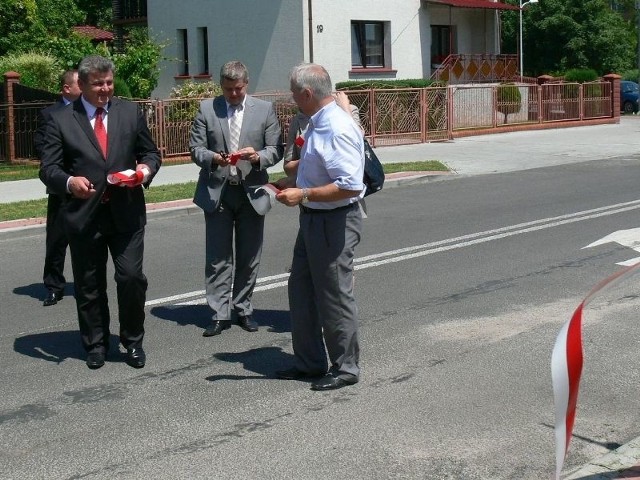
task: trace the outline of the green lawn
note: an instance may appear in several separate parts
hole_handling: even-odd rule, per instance
[[[20,219],[46,217],[47,198],[42,199],[0,204],[0,221],[6,221]],[[195,189],[196,181],[179,184],[152,186],[145,191],[146,203],[154,203],[192,198]],[[386,174],[404,171],[448,171],[447,167],[439,161],[422,161],[416,162],[383,164],[384,169]],[[0,165],[0,181],[38,178],[38,166],[19,166],[15,167]],[[270,174],[270,182],[282,177],[283,173]]]
[[[35,162],[23,165],[6,164],[2,162],[0,165],[0,182],[7,181],[11,181],[38,178],[39,164]]]

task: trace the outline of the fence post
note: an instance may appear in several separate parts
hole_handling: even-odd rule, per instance
[[[582,121],[584,120],[584,112],[585,108],[584,101],[584,83],[580,83],[578,87],[578,91],[579,113],[579,120]]]
[[[424,87],[420,89],[420,121],[421,139],[421,143],[426,143],[428,134],[428,121],[429,107],[427,103],[427,97],[426,93],[427,89]]]
[[[6,155],[9,163],[13,163],[16,157],[15,146],[15,123],[14,100],[14,86],[19,83],[20,78],[20,74],[13,71],[9,71],[4,74],[5,96],[7,104],[7,139],[6,143],[7,147]]]
[[[537,82],[539,86],[539,123],[543,123],[546,117],[546,112],[543,111],[543,107],[544,103],[543,95],[545,90],[542,86],[547,83],[553,80],[553,77],[549,75],[542,75],[537,78]]]
[[[370,121],[370,134],[371,144],[374,148],[376,145],[376,131],[375,118],[377,118],[377,114],[376,110],[374,89],[370,87],[369,92],[369,103],[370,109],[369,107]]]
[[[157,124],[156,126],[156,130],[158,137],[158,144],[157,146],[161,153],[161,157],[164,162],[166,156],[165,139],[164,124],[165,114],[165,106],[163,100],[155,100],[155,112],[156,110],[155,120]]]
[[[608,74],[603,77],[603,79],[611,83],[611,91],[612,117],[616,119],[616,123],[620,122],[621,109],[620,100],[621,76],[616,74]]]
[[[493,117],[492,128],[497,128],[498,124],[498,101],[497,92],[498,86],[493,86],[491,87],[492,95],[492,105]],[[506,114],[505,116],[505,124],[506,122]]]
[[[447,84],[446,88],[447,120],[447,131],[448,139],[452,139],[453,137],[454,121],[453,117],[454,111],[454,97],[453,93],[455,87]]]

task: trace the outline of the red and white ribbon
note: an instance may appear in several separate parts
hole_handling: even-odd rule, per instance
[[[566,323],[558,334],[552,354],[551,365],[555,410],[556,466],[556,479],[559,479],[568,450],[573,430],[583,362],[582,325],[583,310],[596,294],[635,273],[640,266],[640,262],[619,271],[603,280],[593,288],[577,308],[570,320]]]

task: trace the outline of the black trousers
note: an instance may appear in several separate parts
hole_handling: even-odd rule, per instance
[[[49,194],[48,198],[46,230],[46,249],[43,276],[43,282],[46,288],[57,294],[62,294],[66,283],[65,278],[63,274],[68,243],[67,236],[64,229],[63,216],[63,201],[60,196],[53,194]]]
[[[82,344],[87,352],[100,351],[108,352],[110,333],[110,316],[107,291],[107,260],[110,252],[114,265],[117,292],[120,341],[125,348],[141,347],[144,334],[145,302],[148,282],[143,272],[144,228],[131,232],[117,232],[114,227],[109,208],[101,207],[97,218],[87,231],[80,235],[75,234],[69,235],[69,240],[72,262],[77,310]]]

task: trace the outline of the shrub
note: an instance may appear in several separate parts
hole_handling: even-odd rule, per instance
[[[20,82],[22,85],[57,93],[59,89],[59,78],[62,72],[62,69],[54,58],[50,56],[33,53],[27,53],[23,54],[9,54],[0,58],[0,72],[4,73],[10,71],[14,71],[20,74]]]
[[[162,46],[155,43],[150,40],[147,33],[147,28],[132,28],[128,33],[126,42],[123,53],[116,53],[112,55],[112,59],[115,63],[117,74],[126,81],[134,98],[148,99],[158,83],[159,74],[158,63],[161,57],[161,52]]]
[[[581,83],[594,81],[598,80],[599,77],[596,71],[592,69],[570,69],[565,73],[564,78],[564,82],[572,82]]]
[[[181,103],[177,101],[169,104],[166,113],[168,120],[175,122],[186,121],[191,122],[196,116],[201,99],[212,98],[222,93],[221,87],[213,81],[201,82],[196,82],[189,80],[179,86],[173,88],[170,93],[170,98],[182,99]]]
[[[129,98],[133,98],[130,89],[125,80],[115,75],[114,82],[114,95],[121,97]]]
[[[496,108],[498,112],[504,114],[504,122],[506,125],[508,116],[510,114],[518,113],[521,109],[522,103],[521,95],[519,87],[513,83],[503,83],[497,86],[497,103]]]
[[[638,69],[633,69],[631,70],[625,71],[625,72],[621,74],[622,80],[626,80],[631,81],[638,82],[640,77],[640,70]]]
[[[201,82],[196,82],[189,80],[178,86],[173,88],[170,93],[170,98],[195,98],[200,99],[207,98],[211,98],[218,96],[222,93],[221,87],[213,81]]]
[[[76,69],[81,59],[88,55],[96,53],[96,49],[89,39],[81,36],[72,31],[66,38],[58,37],[48,37],[42,46],[42,51],[57,59],[63,70]]]

